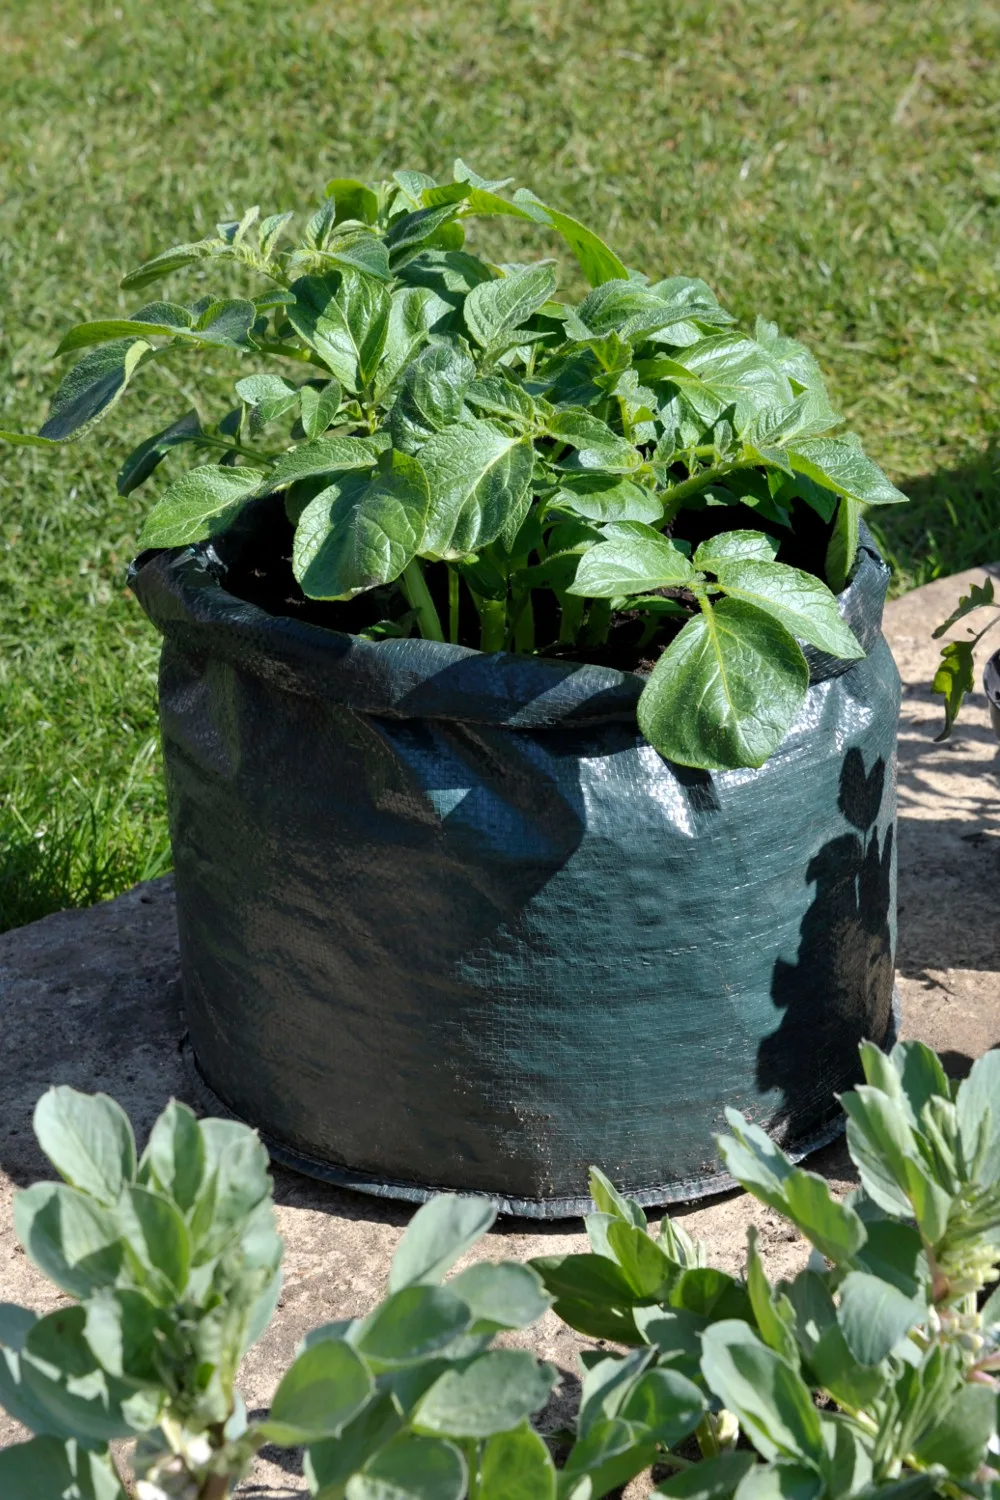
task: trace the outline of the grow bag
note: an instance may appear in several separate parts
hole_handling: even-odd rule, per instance
[[[866,534],[841,610],[869,654],[850,665],[808,649],[812,687],[793,729],[764,768],[711,774],[668,764],[637,732],[636,705],[644,680],[631,673],[411,639],[374,642],[270,614],[226,592],[223,565],[211,545],[144,555],[133,572],[133,590],[163,636],[160,711],[176,883],[186,1019],[200,1075],[227,1109],[260,1128],[277,1159],[340,1184],[415,1201],[440,1188],[491,1194],[505,1211],[552,1217],[584,1210],[591,1162],[646,1204],[689,1198],[723,1186],[713,1141],[729,1104],[743,1110],[797,1156],[835,1134],[836,1094],[856,1079],[859,1040],[884,1040],[891,1025],[895,920],[894,817],[898,674],[879,627],[889,572]]]

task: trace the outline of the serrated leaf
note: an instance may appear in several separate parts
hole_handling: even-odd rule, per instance
[[[324,190],[326,196],[334,199],[336,210],[336,222],[341,222],[348,219],[357,220],[371,224],[376,223],[378,215],[378,195],[364,183],[356,179],[334,177],[327,182]]]
[[[471,419],[453,424],[431,437],[419,453],[430,489],[431,504],[422,552],[438,558],[460,558],[502,537],[512,542],[527,512],[534,461],[533,447],[528,439],[512,436],[491,421]]]
[[[617,434],[604,422],[585,409],[570,409],[557,410],[546,422],[546,431],[561,442],[569,445],[576,450],[572,464],[585,469],[600,469],[610,473],[626,473],[636,468],[641,460],[641,456],[631,443]]]
[[[135,370],[152,348],[144,339],[129,339],[114,340],[84,356],[67,374],[52,399],[48,418],[40,430],[39,437],[61,442],[80,437],[113,409],[121,398]]]
[[[296,529],[293,548],[293,570],[307,598],[344,599],[397,579],[421,547],[430,503],[429,485],[418,460],[402,452],[388,451],[371,476],[348,474],[322,491],[304,508]]]
[[[988,577],[983,585],[972,583],[968,594],[960,597],[959,604],[949,617],[932,632],[933,639],[937,639],[944,635],[953,625],[978,608],[994,605],[995,601],[993,580]]]
[[[662,519],[664,508],[662,498],[653,490],[620,476],[600,473],[575,475],[559,474],[559,488],[549,504],[589,520],[602,523],[629,521],[652,523]]]
[[[790,632],[769,614],[739,599],[723,599],[720,603],[702,607],[702,614],[688,622],[659,659],[639,701],[638,720],[645,738],[670,761],[710,770],[761,766],[780,745],[805,700],[809,682],[809,666]]]
[[[361,233],[346,239],[335,241],[323,250],[323,260],[346,270],[355,271],[387,283],[391,278],[389,253],[383,240],[374,234]]]
[[[285,212],[267,216],[260,222],[258,230],[258,242],[260,253],[265,260],[269,259],[281,234],[295,215],[291,212]]]
[[[548,224],[559,233],[576,258],[587,280],[595,287],[606,281],[627,276],[627,269],[615,253],[591,230],[572,217],[544,203],[528,190],[520,189],[514,195],[515,204],[526,216],[541,224]]]
[[[712,424],[732,407],[735,430],[741,434],[751,421],[762,413],[786,407],[794,398],[789,380],[755,341],[738,334],[713,335],[683,350],[670,361],[662,361],[664,375],[675,382],[702,421]]]
[[[415,452],[433,435],[454,423],[461,415],[465,393],[475,376],[475,366],[462,350],[448,344],[436,344],[425,350],[414,360],[404,375],[390,418],[393,443],[407,452]]]
[[[550,262],[512,270],[501,278],[480,283],[469,291],[464,302],[464,319],[470,334],[483,349],[488,351],[503,343],[514,331],[522,326],[551,296],[557,284],[556,270]]]
[[[227,528],[249,498],[259,490],[265,475],[262,470],[246,467],[229,467],[218,465],[203,465],[186,472],[169,486],[146,519],[139,536],[139,549],[184,546],[220,533]]]
[[[378,401],[384,400],[418,354],[428,337],[434,306],[433,296],[427,289],[418,287],[403,287],[393,293],[385,343],[375,379],[375,396]]]
[[[719,559],[714,567],[718,583],[728,597],[743,601],[773,616],[795,636],[840,659],[855,660],[864,658],[865,652],[841,616],[834,596],[823,582],[810,573],[772,561]]]
[[[114,1205],[125,1185],[134,1180],[136,1169],[136,1146],[128,1116],[114,1100],[103,1094],[84,1094],[64,1085],[49,1089],[36,1104],[32,1125],[40,1146],[52,1164],[67,1182],[106,1205]]]
[[[339,410],[342,397],[341,387],[334,377],[324,385],[319,387],[307,384],[298,389],[302,427],[308,439],[318,438],[331,426]]]
[[[475,410],[517,425],[532,425],[536,418],[536,404],[531,395],[521,386],[501,373],[492,373],[473,380],[466,390],[466,400]]]
[[[550,1365],[537,1362],[533,1355],[524,1350],[498,1349],[480,1355],[462,1368],[449,1369],[431,1387],[417,1405],[412,1418],[414,1427],[421,1431],[454,1438],[484,1438],[516,1427],[544,1406],[557,1377],[557,1371]]]
[[[842,497],[837,508],[825,558],[825,570],[830,589],[839,594],[847,585],[855,564],[859,543],[860,505],[848,497]]]
[[[126,338],[173,337],[190,326],[189,316],[183,325],[171,324],[133,319],[120,319],[89,322],[77,325],[65,334],[55,352],[56,357],[79,349]]]

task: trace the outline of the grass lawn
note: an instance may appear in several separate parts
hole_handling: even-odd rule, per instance
[[[381,1],[348,6],[297,0],[18,0],[0,11],[0,427],[36,427],[59,373],[51,352],[63,327],[84,317],[122,315],[146,298],[117,291],[125,269],[257,201],[265,213],[293,206],[331,175],[385,176],[402,164],[446,175],[457,153],[487,176],[510,176],[596,226],[630,263],[654,272],[702,274],[740,316],[761,312],[816,348],[842,410],[914,504],[882,519],[881,532],[901,588],[1000,554],[1000,484],[994,474],[1000,344],[1000,10],[984,0],[822,4],[817,0],[646,0]],[[95,438],[55,455],[32,449],[0,450],[0,931],[63,906],[97,900],[169,866],[155,730],[156,638],[122,583],[142,511],[155,486],[124,502],[115,495],[114,472],[134,441],[191,405],[180,363],[142,373],[143,418],[135,389]],[[161,290],[187,301],[207,289],[180,275]],[[511,230],[485,228],[499,252]]]

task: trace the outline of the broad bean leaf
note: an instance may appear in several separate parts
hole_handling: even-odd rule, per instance
[[[175,446],[197,441],[203,430],[197,411],[192,409],[136,447],[123,463],[117,478],[117,492],[123,496],[131,493],[151,475],[168,452]]]
[[[890,482],[879,467],[864,454],[857,439],[852,436],[840,438],[815,438],[797,442],[789,451],[789,458],[796,471],[854,501],[869,505],[904,503],[907,497]]]
[[[533,266],[512,269],[499,279],[481,282],[469,291],[464,300],[464,318],[469,332],[482,349],[488,352],[504,343],[510,334],[523,325],[551,296],[558,280],[552,263],[541,263]]]
[[[527,1327],[538,1320],[550,1307],[552,1299],[546,1292],[538,1275],[531,1267],[511,1261],[498,1262],[482,1262],[470,1267],[449,1282],[448,1287],[468,1305],[474,1320],[472,1332],[479,1333]]]
[[[918,1149],[902,1105],[891,1100],[879,1090],[866,1085],[860,1085],[857,1089],[842,1095],[841,1104],[848,1116],[847,1141],[850,1154],[859,1171],[864,1191],[885,1211],[895,1216],[910,1217],[912,1209],[906,1186],[906,1160],[917,1160]]]
[[[726,1119],[735,1134],[716,1138],[719,1152],[728,1170],[739,1183],[755,1196],[791,1220],[822,1254],[837,1263],[850,1260],[866,1240],[865,1226],[852,1206],[834,1198],[826,1181],[817,1175],[795,1166],[762,1129],[746,1120],[738,1111],[726,1109]]]
[[[702,1336],[704,1377],[711,1391],[738,1417],[759,1452],[767,1459],[790,1458],[818,1466],[826,1454],[819,1417],[805,1382],[790,1363],[773,1350],[768,1348],[745,1322],[728,1319],[711,1325]]]
[[[87,1095],[64,1085],[51,1088],[38,1100],[33,1117],[33,1127],[40,1146],[64,1179],[102,1204],[113,1205],[118,1199],[125,1185],[134,1179],[136,1172],[136,1147],[129,1118],[116,1102],[105,1094]]]
[[[577,1419],[577,1435],[582,1438],[597,1424],[617,1415],[622,1404],[655,1358],[652,1348],[640,1348],[623,1357],[594,1351],[595,1357],[587,1356]]]
[[[162,1396],[160,1392],[136,1390],[130,1383],[116,1379],[101,1368],[85,1336],[86,1312],[82,1306],[70,1306],[38,1320],[29,1333],[21,1353],[22,1375],[33,1394],[77,1439],[100,1443],[131,1436],[154,1426],[158,1420]]]
[[[265,1437],[285,1447],[337,1436],[367,1405],[375,1389],[373,1379],[358,1353],[346,1342],[328,1339],[314,1344],[303,1351],[284,1375],[274,1396],[268,1418],[261,1429]]]
[[[128,1287],[101,1290],[85,1304],[84,1336],[91,1351],[104,1371],[127,1383],[158,1390],[163,1384],[162,1347],[169,1324],[161,1309],[142,1291]]]
[[[641,522],[619,524],[610,538],[587,551],[581,559],[570,592],[584,597],[615,598],[627,593],[652,592],[660,588],[682,586],[699,576],[688,559],[669,540]]]
[[[329,486],[305,507],[296,529],[293,550],[293,571],[307,597],[322,599],[346,599],[372,587],[396,580],[422,545],[430,504],[429,484],[419,461],[401,452],[385,452],[372,475],[347,474]]]
[[[687,623],[658,661],[639,702],[638,718],[644,737],[670,761],[711,770],[761,766],[782,742],[804,701],[809,683],[809,668],[792,634],[773,616],[740,599],[724,599],[716,605],[702,604],[702,614]]]
[[[139,549],[184,546],[218,534],[228,527],[250,497],[259,491],[265,477],[264,471],[250,467],[230,467],[219,465],[203,465],[185,472],[169,486],[146,519],[140,533]]]
[[[443,1440],[402,1432],[371,1457],[360,1472],[349,1479],[345,1492],[346,1500],[461,1500],[466,1492],[467,1467],[464,1457],[454,1445]]]
[[[418,1364],[445,1349],[469,1329],[474,1316],[465,1302],[448,1288],[416,1283],[393,1292],[362,1321],[352,1336],[353,1344],[373,1369],[382,1370]]]
[[[795,1368],[799,1368],[799,1354],[795,1336],[795,1309],[786,1294],[775,1291],[768,1282],[757,1247],[757,1226],[751,1225],[748,1231],[747,1289],[756,1325],[765,1343],[782,1356]]]
[[[453,424],[432,436],[419,453],[430,491],[431,502],[422,553],[439,558],[459,558],[500,538],[511,544],[528,510],[534,457],[530,441],[511,435],[491,420],[471,419]]]
[[[890,1354],[900,1341],[926,1314],[926,1299],[922,1296],[908,1297],[895,1286],[874,1275],[861,1271],[850,1271],[840,1288],[840,1300],[837,1317],[849,1349],[859,1363],[869,1366],[877,1365]]]
[[[172,1099],[155,1123],[140,1163],[140,1182],[150,1182],[174,1201],[183,1214],[192,1208],[204,1178],[206,1163],[205,1148],[198,1120],[189,1106]]]
[[[320,1440],[310,1444],[305,1453],[305,1470],[310,1486],[310,1492],[320,1494],[328,1500],[341,1500],[347,1480],[363,1467],[367,1459],[384,1447],[402,1427],[404,1419],[389,1390],[376,1393],[358,1415],[344,1426],[336,1438]]]
[[[976,1181],[983,1185],[990,1186],[1000,1181],[1000,1048],[993,1048],[974,1062],[968,1076],[960,1085],[956,1100],[958,1122],[964,1147],[969,1161],[973,1159],[975,1146],[985,1126],[984,1147]]]
[[[824,1490],[824,1482],[820,1474],[802,1464],[780,1460],[753,1467],[740,1482],[736,1491],[736,1500],[818,1500]]]
[[[647,1429],[654,1438],[665,1447],[669,1448],[691,1434],[699,1424],[707,1408],[705,1397],[696,1385],[679,1372],[668,1368],[655,1368],[644,1373],[629,1392],[618,1413],[622,1419]]]
[[[647,1228],[647,1218],[641,1206],[633,1199],[624,1197],[605,1174],[592,1165],[589,1171],[588,1184],[592,1199],[599,1213],[619,1219],[625,1223],[643,1229]]]
[[[437,1282],[458,1259],[490,1229],[496,1218],[496,1209],[488,1199],[450,1194],[439,1194],[421,1207],[412,1218],[393,1256],[388,1282],[390,1293],[412,1285]]]
[[[431,1387],[418,1404],[413,1415],[413,1424],[418,1430],[448,1437],[463,1438],[483,1438],[518,1427],[523,1421],[544,1406],[557,1379],[557,1372],[553,1366],[538,1362],[527,1350],[497,1349],[483,1353],[462,1368],[449,1369]]]
[[[120,1226],[114,1213],[85,1194],[65,1185],[47,1182],[36,1184],[17,1194],[14,1200],[14,1222],[17,1235],[32,1262],[64,1291],[72,1296],[84,1299],[100,1288],[115,1285],[121,1273],[124,1255]]]
[[[974,1474],[988,1458],[988,1446],[997,1429],[997,1394],[982,1386],[967,1384],[961,1388],[943,1413],[935,1412],[934,1424],[914,1448],[914,1457],[924,1465],[941,1464],[953,1477],[966,1478]]]
[[[531,1263],[541,1276],[546,1288],[555,1299],[554,1312],[565,1322],[577,1331],[594,1338],[604,1338],[628,1344],[637,1344],[641,1340],[631,1311],[641,1300],[619,1266],[605,1256],[584,1254],[536,1258]]]
[[[563,1469],[558,1475],[557,1490],[559,1500],[595,1500],[622,1486],[653,1463],[658,1451],[656,1439],[645,1428],[618,1418],[611,1418],[595,1424],[571,1451]]]
[[[673,1285],[681,1273],[681,1269],[647,1233],[645,1229],[617,1220],[607,1227],[607,1245],[637,1297],[644,1300],[665,1301]]]
[[[13,1444],[0,1450],[0,1491],[6,1500],[127,1500],[107,1455],[90,1451],[75,1440],[64,1441],[53,1436],[40,1436],[27,1442]]]
[[[492,1435],[485,1443],[482,1455],[478,1493],[481,1500],[556,1500],[556,1472],[548,1449],[542,1438],[526,1423],[519,1427]]]
[[[160,1288],[160,1295],[154,1299],[170,1303],[179,1299],[186,1288],[194,1251],[189,1229],[179,1209],[164,1195],[147,1187],[131,1186],[125,1190],[118,1206],[118,1215],[122,1228],[124,1241],[142,1268],[159,1275],[151,1282],[150,1290]]]
[[[728,1500],[755,1462],[753,1454],[743,1451],[734,1451],[719,1454],[672,1475],[655,1489],[654,1494],[666,1496],[671,1500]]]
[[[771,615],[797,637],[840,659],[861,659],[866,653],[840,615],[835,597],[821,580],[802,570],[768,560],[722,558],[715,561],[714,569],[718,583],[727,596],[747,603]]]
[[[81,437],[116,406],[136,369],[153,350],[144,339],[124,338],[115,340],[85,355],[68,373],[53,396],[48,417],[40,430],[39,437],[61,442]]]

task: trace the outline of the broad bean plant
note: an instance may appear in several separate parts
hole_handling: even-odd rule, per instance
[[[319,1500],[596,1500],[651,1469],[660,1495],[691,1500],[922,1500],[923,1496],[999,1500],[997,1428],[1000,1337],[1000,1223],[1000,1051],[989,1052],[956,1087],[928,1047],[908,1041],[889,1054],[863,1046],[864,1083],[844,1097],[848,1147],[861,1184],[843,1201],[735,1111],[718,1147],[732,1178],[797,1228],[813,1248],[805,1270],[773,1285],[750,1231],[745,1273],[738,1277],[709,1264],[709,1250],[667,1217],[654,1232],[643,1210],[594,1169],[587,1252],[520,1262],[463,1259],[494,1222],[488,1199],[441,1195],[417,1211],[393,1258],[386,1296],[369,1314],[316,1328],[281,1381],[265,1420],[250,1422],[234,1382],[240,1357],[264,1328],[276,1304],[281,1266],[263,1147],[250,1129],[169,1104],[138,1161],[129,1121],[111,1099],[54,1088],[37,1105],[36,1134],[64,1182],[36,1184],[15,1198],[15,1226],[31,1260],[73,1301],[43,1318],[13,1305],[0,1306],[0,1403],[35,1435],[0,1452],[0,1491],[6,1500],[124,1500],[125,1484],[108,1444],[133,1438],[136,1500],[222,1500],[246,1473],[262,1443],[304,1448],[308,1490]],[[549,1311],[598,1345],[582,1354],[582,1390],[573,1430],[542,1438],[535,1424],[560,1376],[525,1348],[495,1347],[496,1336],[528,1328]]]
[[[199,294],[142,301],[127,316],[84,322],[64,335],[58,353],[83,353],[56,392],[41,434],[0,433],[10,443],[56,444],[81,438],[157,362],[177,365],[186,390],[226,352],[240,369],[233,404],[223,412],[186,409],[126,458],[117,480],[124,496],[151,478],[166,457],[183,449],[196,460],[164,487],[141,527],[141,548],[181,548],[219,536],[255,501],[282,496],[295,578],[308,599],[345,602],[370,593],[378,608],[364,632],[375,639],[413,635],[496,652],[590,654],[606,645],[615,622],[631,623],[629,667],[654,662],[639,704],[639,727],[658,751],[681,764],[709,768],[760,766],[779,745],[803,703],[810,679],[803,643],[848,661],[864,654],[834,598],[852,575],[863,509],[905,499],[842,426],[812,355],[762,318],[746,333],[699,277],[649,276],[627,266],[593,231],[525,190],[482,178],[459,160],[450,183],[407,169],[380,183],[334,178],[319,207],[298,230],[291,211],[262,216],[256,206],[204,239],[167,249],[123,279],[128,292],[194,276]],[[501,216],[568,248],[577,265],[568,277],[554,260],[496,262],[465,243],[475,221]],[[570,294],[580,277],[591,287],[582,298]]]

